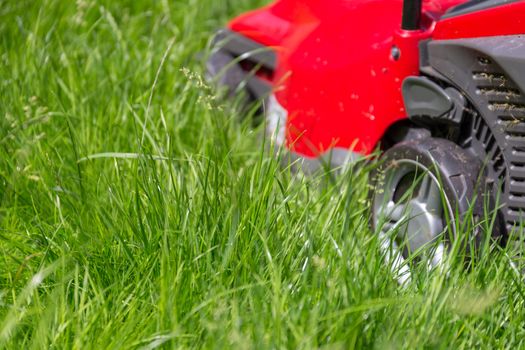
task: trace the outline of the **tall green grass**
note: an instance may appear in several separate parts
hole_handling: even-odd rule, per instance
[[[412,283],[401,287],[383,261],[377,237],[368,228],[368,169],[372,165],[365,160],[335,176],[294,174],[268,151],[269,145],[247,121],[239,122],[239,109],[218,100],[202,80],[202,53],[213,31],[234,15],[260,4],[250,0],[118,1],[0,0],[0,347],[16,349],[43,348],[111,349],[196,348],[516,348],[525,347],[524,283],[521,274],[509,267],[508,250],[486,248],[467,270],[459,257],[452,255],[447,270],[429,273],[423,269],[416,271]]]

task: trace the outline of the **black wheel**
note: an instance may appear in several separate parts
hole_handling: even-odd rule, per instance
[[[447,247],[456,236],[456,224],[462,221],[469,209],[476,215],[483,215],[483,204],[481,198],[474,202],[476,190],[483,181],[480,160],[447,139],[429,138],[403,142],[395,145],[384,153],[380,160],[380,164],[372,177],[373,181],[372,204],[372,226],[381,236],[382,247],[385,249],[387,261],[397,273],[401,283],[410,278],[409,267],[404,260],[423,261],[430,267],[435,267],[441,263]],[[416,259],[412,256],[417,250]]]

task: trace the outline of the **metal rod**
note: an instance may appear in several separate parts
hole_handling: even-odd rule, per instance
[[[416,30],[420,29],[421,10],[422,6],[422,0],[404,0],[403,5],[402,30]]]

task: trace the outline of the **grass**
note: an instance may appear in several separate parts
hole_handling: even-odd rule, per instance
[[[525,348],[524,282],[521,275],[508,266],[508,249],[486,249],[466,270],[458,254],[451,254],[447,271],[429,273],[422,269],[415,272],[413,282],[402,288],[382,261],[377,237],[368,227],[367,182],[369,163],[350,167],[329,182],[324,174],[306,177],[292,174],[288,167],[281,167],[249,122],[239,123],[238,108],[220,102],[202,80],[202,62],[199,58],[213,31],[234,15],[259,4],[250,0],[118,1],[0,0],[0,347],[15,349],[45,348],[120,349],[189,348],[464,348]]]

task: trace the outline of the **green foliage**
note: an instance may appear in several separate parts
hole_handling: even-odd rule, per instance
[[[212,33],[231,16],[261,4],[251,0],[118,1],[0,0],[0,347],[16,349],[35,348],[226,348],[519,348],[525,346],[524,284],[521,275],[510,267],[506,251],[485,249],[468,270],[452,255],[447,272],[418,272],[409,286],[400,287],[383,261],[377,238],[368,227],[367,189],[368,163],[364,160],[328,182],[326,174],[307,177],[292,174],[272,153],[250,122],[239,123],[239,108],[220,103],[202,80],[202,61],[198,54],[204,51]]]

